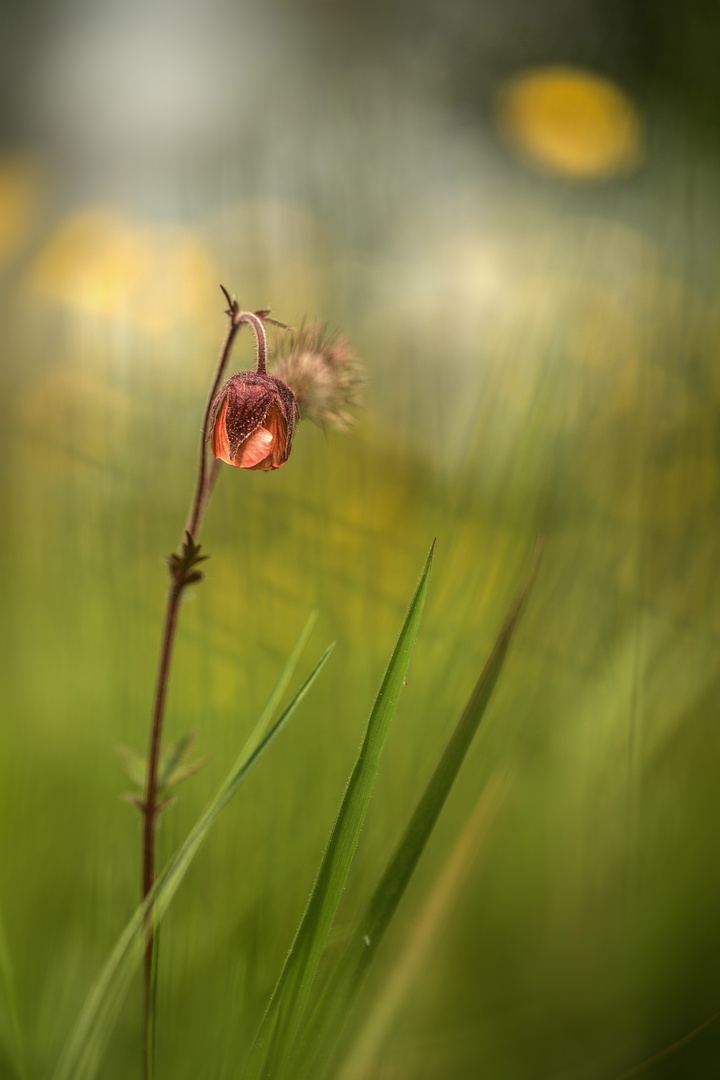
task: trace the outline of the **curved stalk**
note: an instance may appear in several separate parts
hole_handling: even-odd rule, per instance
[[[256,339],[256,371],[266,373],[267,344],[262,318],[267,312],[257,313],[239,311],[237,303],[223,288],[228,303],[229,325],[220,353],[204,412],[196,484],[187,524],[186,539],[179,554],[171,557],[170,564],[172,581],[168,593],[148,747],[146,785],[142,807],[143,819],[142,846],[142,899],[146,898],[153,886],[156,874],[156,836],[159,813],[158,796],[158,779],[166,700],[181,597],[187,585],[199,579],[194,568],[199,560],[197,538],[217,476],[217,460],[208,471],[207,448],[212,407],[221,385],[237,333],[243,324],[251,325]],[[155,985],[156,938],[152,908],[147,912],[144,978],[144,1079],[151,1080],[154,1072]]]

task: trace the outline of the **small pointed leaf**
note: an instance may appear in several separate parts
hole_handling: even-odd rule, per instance
[[[176,786],[201,771],[211,759],[213,755],[207,755],[192,762],[181,763],[169,774],[162,787],[163,790]]]
[[[114,748],[120,760],[119,763],[128,778],[141,789],[144,789],[146,774],[146,762],[144,756],[140,754],[131,748],[124,745],[119,745]]]
[[[157,807],[157,811],[158,815],[160,814],[170,806],[177,801],[177,797],[174,793],[162,801],[158,803]]]
[[[135,793],[129,792],[130,793],[125,793],[121,796],[122,800],[127,802],[134,806],[142,813],[144,813],[145,803],[141,796]]]
[[[176,769],[186,761],[194,746],[196,739],[195,733],[190,733],[178,739],[168,743],[162,755],[158,778],[158,790],[167,786],[169,778]]]

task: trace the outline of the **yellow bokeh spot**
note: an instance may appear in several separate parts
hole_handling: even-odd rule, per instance
[[[28,281],[32,290],[47,299],[79,312],[125,320],[140,330],[161,333],[189,319],[203,318],[216,300],[218,273],[202,239],[190,229],[178,225],[137,223],[114,209],[95,208],[81,211],[65,219],[57,228],[31,269]]]
[[[79,365],[46,370],[39,381],[32,384],[27,391],[20,412],[21,427],[24,435],[23,454],[44,471],[64,472],[72,461],[103,467],[109,465],[117,455],[117,445],[139,405],[122,388],[109,384],[99,373],[86,371]]]
[[[15,254],[25,238],[34,218],[41,195],[42,185],[40,170],[34,159],[21,155],[2,155],[0,159],[0,266]]]
[[[641,162],[641,124],[636,108],[625,93],[609,80],[587,71],[566,67],[548,67],[520,74],[505,86],[499,97],[498,120],[503,133],[512,146],[533,163],[544,170],[579,179],[597,179],[629,174],[636,170]]]

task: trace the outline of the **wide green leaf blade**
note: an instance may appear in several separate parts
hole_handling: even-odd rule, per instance
[[[513,603],[472,693],[435,770],[385,871],[349,939],[345,949],[331,973],[300,1039],[288,1073],[295,1080],[319,1076],[339,1037],[351,1006],[420,858],[487,707],[538,568],[541,548],[538,544],[528,576]]]
[[[426,594],[433,552],[433,544],[408,610],[371,713],[362,745],[354,767],[310,898],[281,974],[273,992],[252,1047],[245,1073],[247,1080],[263,1080],[281,1074],[301,1027],[308,999],[327,938],[345,883],[371,796],[381,755],[404,682],[418,629]]]
[[[148,897],[139,906],[123,931],[102,971],[91,989],[59,1059],[52,1080],[90,1080],[96,1073],[131,980],[142,959],[145,939],[144,928],[147,914],[151,907],[156,925],[160,922],[191,863],[216,818],[237,791],[252,769],[284,727],[324,666],[332,650],[332,644],[322,656],[280,716],[259,741],[256,736],[264,717],[266,721],[279,696],[276,687],[256,727],[225,780],[179,849],[158,877]],[[277,686],[286,685],[310,632],[306,626],[283,671]]]

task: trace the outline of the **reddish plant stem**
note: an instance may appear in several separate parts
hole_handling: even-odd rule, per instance
[[[207,474],[207,463],[206,446],[213,403],[217,395],[236,335],[243,323],[251,324],[256,338],[256,371],[265,375],[267,352],[266,336],[261,319],[252,312],[238,312],[230,309],[230,324],[220,354],[216,371],[211,386],[206,405],[203,422],[195,493],[188,521],[187,530],[195,540],[207,502],[206,482]]]
[[[168,594],[148,749],[146,785],[143,808],[142,898],[146,898],[152,889],[156,875],[156,836],[158,816],[158,777],[161,752],[163,725],[169,677],[181,598],[187,583],[181,575],[172,581]],[[228,297],[230,307],[227,313],[230,321],[220,353],[204,413],[196,485],[186,531],[196,543],[204,514],[217,477],[217,460],[208,474],[206,449],[213,403],[219,390],[237,332],[245,322],[252,326],[257,341],[256,370],[265,374],[267,350],[265,331],[261,319],[253,313],[238,311],[237,303]],[[146,916],[146,939],[144,973],[144,1071],[146,1080],[152,1075],[154,1058],[154,1011],[153,958],[155,935],[153,910],[149,909]]]
[[[169,590],[159,664],[149,748],[148,752],[147,785],[144,807],[142,896],[147,898],[155,879],[155,843],[158,814],[157,807],[157,784],[165,703],[180,601],[184,586],[183,582],[173,582]],[[154,1046],[147,1045],[152,1037],[150,1030],[150,1019],[152,1015],[154,930],[152,909],[146,915],[146,939],[144,971],[144,1013],[145,1019],[144,1042],[144,1059],[146,1071],[148,1060],[154,1059]]]
[[[162,727],[170,666],[175,636],[180,599],[184,588],[183,583],[173,583],[169,591],[159,665],[148,760],[148,793],[152,799],[156,793],[159,766],[160,736]],[[147,896],[154,882],[154,844],[157,815],[146,812],[144,826],[143,897]]]
[[[195,540],[199,530],[201,519],[206,503],[205,492],[207,468],[207,459],[206,446],[212,406],[218,391],[230,354],[235,337],[241,324],[236,321],[236,315],[231,311],[229,327],[219,356],[218,363],[208,396],[204,413],[198,463],[198,470],[195,491],[187,526],[187,531]]]
[[[267,347],[266,336],[262,320],[256,313],[244,312],[237,316],[238,324],[247,323],[252,326],[255,335],[256,343],[256,372],[259,374],[267,374]]]

